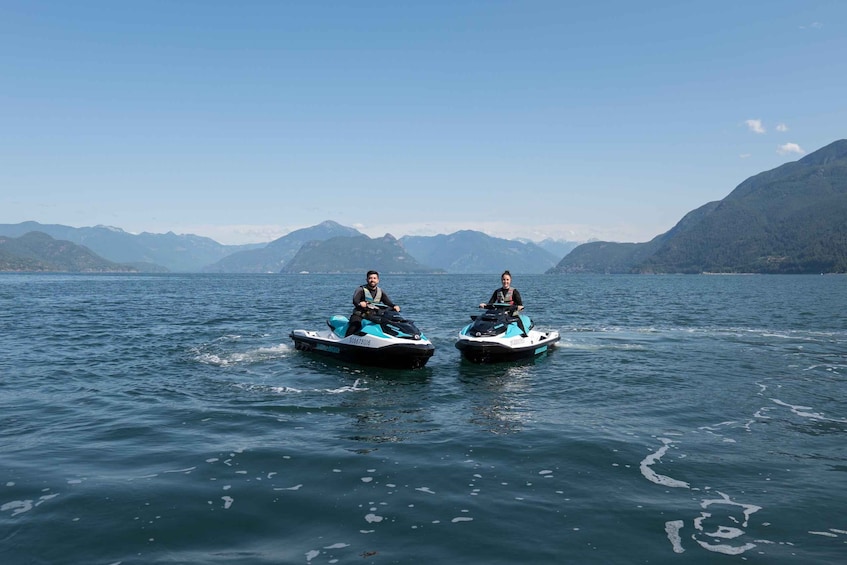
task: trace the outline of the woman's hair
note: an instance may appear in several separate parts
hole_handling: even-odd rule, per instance
[[[509,270],[505,270],[501,275],[501,277],[505,275],[507,275],[511,277],[511,272],[510,274]]]

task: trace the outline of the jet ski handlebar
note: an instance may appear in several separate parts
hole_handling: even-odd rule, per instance
[[[492,303],[488,304],[484,304],[480,305],[480,308],[488,310],[501,311],[513,311],[517,312],[519,309],[519,307],[513,304],[505,303]]]
[[[513,318],[517,316],[519,309],[516,305],[505,303],[492,303],[480,305],[480,308],[485,309],[485,313],[481,315],[485,317],[491,317],[492,320],[494,316],[505,314]],[[475,320],[479,317],[475,315],[471,315],[471,320]]]

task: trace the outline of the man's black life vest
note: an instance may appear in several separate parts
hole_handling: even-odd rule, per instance
[[[376,296],[372,295],[369,289],[366,285],[362,286],[364,293],[365,301],[369,303],[380,303],[382,298],[382,291],[380,287],[377,287],[376,292]]]

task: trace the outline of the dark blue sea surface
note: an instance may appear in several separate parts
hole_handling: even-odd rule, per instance
[[[399,371],[346,365],[295,350],[287,334],[295,328],[321,329],[331,314],[349,314],[353,290],[365,277],[306,275],[0,275],[0,562],[4,564],[206,564],[447,563],[480,564],[551,563],[846,563],[847,552],[847,276],[528,276],[514,275],[536,326],[559,330],[563,339],[553,352],[532,362],[477,366],[461,360],[454,343],[459,330],[499,283],[499,276],[383,276],[381,284],[435,345],[435,355],[423,370]]]

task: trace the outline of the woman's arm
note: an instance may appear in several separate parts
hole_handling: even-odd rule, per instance
[[[514,304],[517,308],[518,310],[522,310],[523,309],[523,305],[522,298],[518,290],[517,289],[513,289],[513,293],[512,297]]]
[[[497,298],[497,290],[496,290],[492,293],[491,297],[487,303],[482,303],[480,304],[480,308],[485,308],[492,304],[496,302]]]

